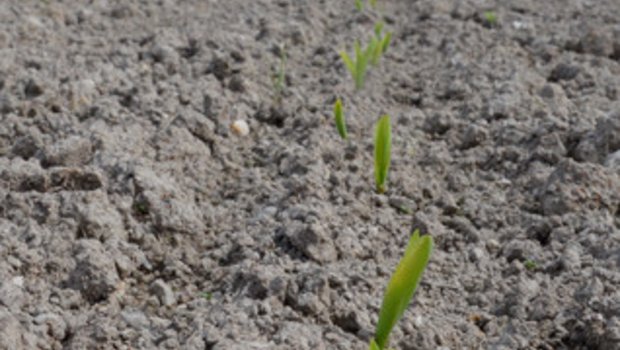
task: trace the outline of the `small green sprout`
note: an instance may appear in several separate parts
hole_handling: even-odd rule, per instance
[[[497,14],[493,11],[485,11],[483,14],[483,16],[487,23],[492,26],[496,24],[498,19],[497,16]]]
[[[527,270],[532,271],[536,269],[537,268],[537,264],[536,261],[529,259],[524,262],[524,266]]]
[[[133,203],[133,208],[136,214],[143,216],[148,214],[149,212],[149,206],[147,202],[143,201],[137,201]]]
[[[355,0],[355,7],[358,11],[362,11],[363,9],[363,1],[361,0]]]
[[[369,62],[373,65],[377,65],[382,54],[386,52],[391,40],[392,32],[387,32],[384,36],[382,33],[384,24],[381,22],[376,22],[374,30],[375,35],[371,39],[366,48],[362,49],[358,41],[354,42],[355,58],[354,62],[345,50],[340,52],[341,57],[354,80],[356,90],[363,88],[367,70],[367,67]]]
[[[213,296],[212,293],[207,291],[202,293],[202,297],[207,300],[211,300]]]
[[[374,339],[372,339],[369,347],[369,350],[381,350]]]
[[[386,52],[391,40],[391,32],[387,32],[382,38],[381,34],[380,34],[372,38],[370,44],[369,44],[371,55],[370,61],[373,66],[377,65],[382,54]]]
[[[385,184],[388,176],[388,172],[390,164],[391,152],[391,131],[390,118],[388,115],[384,115],[377,123],[375,133],[375,175],[376,189],[378,193],[384,193],[386,189]]]
[[[354,42],[355,57],[355,61],[352,60],[348,54],[344,51],[340,52],[341,57],[354,80],[356,89],[360,90],[364,85],[367,69],[368,62],[371,55],[373,51],[373,47],[369,45],[369,47],[363,51],[358,41]]]
[[[409,214],[409,215],[413,214],[413,209],[408,206],[404,205],[391,205],[401,213],[404,214]]]
[[[280,60],[279,65],[276,71],[273,76],[273,83],[275,94],[275,98],[277,103],[281,102],[284,89],[285,78],[286,70],[286,65],[287,57],[286,52],[286,48],[283,44],[280,48]]]
[[[424,271],[429,261],[433,247],[433,241],[432,237],[428,235],[420,236],[419,231],[417,229],[411,237],[404,254],[394,272],[385,292],[374,337],[371,341],[369,350],[385,350],[388,344],[390,334],[397,321],[401,318],[415,293]]]
[[[377,6],[377,0],[369,0],[369,2],[372,8],[375,9]]]
[[[388,31],[381,41],[381,52],[382,54],[386,52],[391,42],[392,33]]]
[[[345,118],[344,116],[342,102],[340,98],[337,98],[337,99],[334,106],[334,115],[337,129],[341,137],[346,140],[347,138],[347,132]]]
[[[377,21],[375,24],[374,28],[374,32],[376,37],[380,37],[382,33],[384,26],[384,22],[382,21]]]

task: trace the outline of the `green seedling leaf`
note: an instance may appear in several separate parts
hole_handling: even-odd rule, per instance
[[[280,60],[278,68],[273,80],[274,80],[274,84],[275,98],[278,103],[280,103],[282,99],[283,91],[284,93],[284,88],[286,69],[286,65],[287,57],[286,52],[286,48],[284,45],[280,47]]]
[[[372,8],[375,9],[377,6],[377,0],[369,0],[369,2]]]
[[[340,54],[341,57],[347,68],[352,76],[355,76],[356,67],[355,65],[349,56],[345,51],[341,51]]]
[[[390,118],[388,115],[384,115],[377,123],[375,133],[375,174],[376,188],[378,193],[385,193],[385,183],[387,179],[391,155],[391,131]]]
[[[486,21],[489,25],[493,25],[497,23],[497,14],[493,11],[485,11],[483,14],[483,16]]]
[[[397,322],[402,316],[410,302],[415,292],[430,258],[433,247],[433,241],[432,237],[428,235],[420,236],[417,229],[411,237],[404,254],[394,272],[385,292],[377,326],[374,340],[376,347],[374,348],[371,341],[371,349],[377,349],[381,350],[386,349],[391,331]]]
[[[383,22],[377,22],[374,29],[375,35],[371,40],[367,49],[369,53],[370,61],[373,66],[376,66],[384,52],[386,52],[391,40],[392,33],[388,32],[382,37],[383,27]]]
[[[340,98],[338,98],[335,103],[334,108],[334,113],[336,125],[338,131],[342,139],[347,139],[347,132],[344,114],[343,111],[342,102]]]
[[[355,0],[355,7],[358,11],[362,11],[363,9],[363,1],[361,0]]]
[[[382,47],[381,43],[377,38],[373,37],[370,42],[368,48],[368,53],[370,57],[370,61],[373,66],[377,65],[381,56],[382,50],[381,52]]]
[[[370,344],[369,346],[369,350],[381,350],[377,344],[374,339],[372,339]]]
[[[354,44],[355,61],[353,61],[349,55],[345,51],[341,51],[340,55],[347,68],[351,74],[354,80],[356,90],[361,90],[364,86],[368,65],[369,63],[376,65],[382,53],[384,45],[384,39],[373,37],[366,48],[362,49],[360,43],[356,41]]]
[[[536,261],[529,259],[524,262],[524,266],[527,270],[532,271],[536,269],[537,268],[537,264]]]
[[[381,37],[382,32],[384,25],[385,24],[381,21],[377,21],[379,22],[375,23],[374,32],[376,37],[379,38]]]
[[[355,41],[354,44],[354,51],[356,59],[356,61],[357,63],[362,55],[362,51],[361,46],[358,41]]]
[[[353,78],[355,84],[355,88],[359,90],[363,87],[366,73],[367,60],[362,52],[361,48],[358,42],[355,42],[354,46],[355,50],[355,61],[353,61],[349,55],[345,51],[341,51],[340,55],[345,65]]]
[[[362,53],[365,57],[367,60],[372,58],[373,53],[374,53],[377,41],[377,39],[373,37],[369,43],[365,50],[362,51]]]
[[[381,54],[386,53],[391,41],[392,34],[391,32],[387,32],[383,39],[381,43]]]
[[[356,56],[355,69],[355,77],[354,75],[355,85],[356,89],[358,90],[362,89],[364,85],[367,68],[369,57],[368,50],[362,50],[360,44],[357,42],[355,42],[355,52]]]

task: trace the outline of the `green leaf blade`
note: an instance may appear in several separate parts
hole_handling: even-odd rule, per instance
[[[345,65],[349,71],[352,76],[355,76],[355,66],[348,54],[344,51],[342,51],[341,50],[340,55]]]
[[[391,155],[391,131],[390,118],[388,115],[384,115],[377,123],[375,133],[375,179],[377,192],[381,193],[385,192],[385,183],[387,179]]]
[[[377,38],[373,37],[371,40],[367,49],[367,54],[370,58],[370,61],[373,66],[375,66],[378,64],[380,56],[381,56],[382,44]]]
[[[344,116],[342,102],[340,98],[338,98],[335,103],[334,108],[334,113],[336,125],[338,131],[341,137],[341,138],[346,140],[348,135],[347,132],[345,118]]]
[[[375,334],[376,345],[381,349],[385,349],[388,343],[390,333],[397,322],[402,316],[413,296],[421,279],[430,258],[433,247],[433,240],[431,236],[427,235],[420,237],[417,229],[412,236],[405,252],[392,276],[385,293]]]
[[[361,0],[355,0],[355,7],[358,11],[362,11],[363,9],[363,1]]]
[[[387,32],[382,41],[381,46],[381,52],[383,53],[387,52],[387,50],[391,42],[392,33],[391,32]]]
[[[485,11],[483,14],[483,16],[487,23],[492,26],[493,25],[497,23],[497,14],[493,11]]]
[[[368,61],[369,57],[367,51],[362,49],[360,45],[356,40],[355,45],[355,52],[356,56],[355,69],[355,77],[354,75],[355,85],[356,89],[358,90],[362,89],[364,85]]]
[[[384,24],[382,21],[379,21],[375,23],[374,30],[375,36],[378,38],[380,38],[383,30]]]

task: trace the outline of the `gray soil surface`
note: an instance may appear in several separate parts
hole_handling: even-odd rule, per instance
[[[366,349],[375,326],[384,288],[415,227],[434,236],[436,247],[416,297],[391,337],[395,349],[620,349],[620,0],[485,1],[481,0],[379,0],[381,11],[356,11],[352,0],[161,0],[155,1],[1,0],[0,5],[0,349],[201,349],[224,350],[281,349]],[[365,89],[357,93],[337,51],[351,50],[354,39],[368,39],[379,17],[393,33],[392,45],[377,67],[371,68]],[[392,166],[386,195],[375,194],[373,186],[373,125],[382,113],[391,114],[394,133]],[[337,95],[344,100],[351,140],[340,140],[330,111]],[[281,100],[274,96],[273,75],[283,44],[287,50],[286,78]],[[244,137],[231,132],[232,121],[247,120],[251,132]],[[483,14],[494,10],[498,20],[491,24]]]

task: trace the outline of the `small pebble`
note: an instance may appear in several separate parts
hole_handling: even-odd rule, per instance
[[[234,133],[239,136],[247,136],[249,133],[249,127],[248,123],[244,120],[239,119],[235,121],[231,124],[231,128]]]
[[[162,280],[158,279],[152,283],[151,287],[151,291],[156,295],[162,305],[166,306],[170,306],[174,304],[176,300],[173,290]]]

